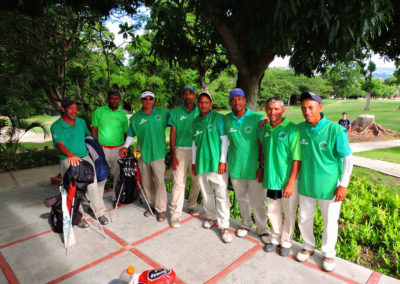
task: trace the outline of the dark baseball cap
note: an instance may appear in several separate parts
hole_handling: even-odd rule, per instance
[[[61,102],[61,107],[65,108],[68,107],[73,104],[77,104],[78,103],[74,100],[68,97],[64,98]]]
[[[195,88],[191,85],[185,85],[183,89],[183,93],[185,90],[190,90],[191,92],[196,93]]]
[[[117,96],[121,97],[120,93],[118,92],[120,91],[113,89],[115,90],[112,90],[108,91],[108,95],[109,97],[112,93],[113,94]]]
[[[312,99],[316,101],[320,104],[322,104],[322,100],[320,96],[314,93],[308,92],[303,92],[300,96],[300,100],[301,102],[307,99]]]
[[[203,92],[199,94],[198,99],[199,100],[201,96],[206,96],[207,97],[212,101],[213,101],[212,96],[207,92]]]

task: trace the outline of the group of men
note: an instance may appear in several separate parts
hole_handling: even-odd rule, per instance
[[[252,228],[251,210],[256,223],[256,232],[265,244],[264,250],[269,253],[278,249],[281,256],[289,256],[298,205],[300,210],[298,223],[303,241],[303,248],[297,255],[298,261],[305,261],[314,253],[315,245],[313,230],[314,213],[318,202],[323,216],[324,230],[321,249],[324,255],[323,269],[331,272],[335,267],[335,251],[341,202],[346,197],[346,190],[352,170],[352,159],[346,131],[343,127],[328,120],[322,112],[322,99],[314,93],[306,92],[300,95],[301,108],[305,121],[296,125],[283,116],[285,109],[284,102],[278,98],[269,99],[265,108],[269,120],[263,120],[263,116],[247,108],[245,95],[242,89],[236,88],[229,93],[229,100],[232,111],[225,116],[213,110],[213,98],[208,92],[202,92],[197,96],[193,86],[185,85],[182,94],[183,103],[170,111],[155,107],[155,94],[149,90],[142,91],[140,98],[143,109],[131,116],[129,125],[125,114],[119,105],[121,100],[119,92],[114,90],[108,93],[108,105],[100,107],[94,112],[91,134],[101,145],[114,176],[114,189],[118,178],[118,159],[126,155],[129,147],[137,136],[137,150],[142,153],[138,161],[144,190],[150,205],[156,212],[158,222],[165,221],[168,202],[164,179],[166,148],[165,129],[170,126],[170,145],[174,182],[170,204],[170,227],[179,227],[182,213],[187,175],[191,174],[191,187],[187,205],[189,213],[195,216],[199,214],[196,207],[200,189],[206,217],[202,227],[208,229],[218,225],[223,242],[230,243],[233,238],[229,229],[230,201],[227,188],[230,177],[239,206],[242,219],[240,228],[236,232],[237,237],[245,237]],[[68,165],[77,165],[81,159],[90,160],[84,146],[84,136],[90,133],[84,121],[77,116],[77,103],[66,98],[61,105],[62,117],[51,126],[54,144],[60,151],[61,170],[63,175]],[[105,182],[96,181],[88,187],[89,198],[93,199],[94,209],[103,225],[109,223],[104,214],[103,194]],[[78,226],[83,228],[88,226],[84,218]],[[271,233],[267,229],[267,218],[271,222]],[[147,217],[152,215],[149,209],[143,214]],[[117,198],[113,190],[114,203]]]

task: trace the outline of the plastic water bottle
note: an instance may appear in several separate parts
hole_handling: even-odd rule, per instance
[[[119,283],[127,284],[130,283],[133,278],[135,270],[136,269],[132,266],[127,267],[129,268],[123,270],[120,275],[119,279]]]

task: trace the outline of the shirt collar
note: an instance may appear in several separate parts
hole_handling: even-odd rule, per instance
[[[194,111],[195,113],[198,108],[196,104],[194,102],[194,107],[191,112],[188,112],[186,109],[184,104],[181,104],[181,108],[188,114]]]
[[[156,107],[153,107],[152,110],[151,114],[159,113],[158,112],[157,110]],[[143,114],[147,115],[143,110],[142,108],[141,110],[139,111]]]
[[[321,118],[316,125],[312,125],[312,124],[306,121],[306,125],[307,125],[312,136],[316,134],[323,128],[324,128],[329,121],[328,120],[324,114],[324,113],[321,112]]]
[[[273,131],[275,129],[277,129],[281,127],[285,127],[288,126],[290,121],[285,117],[283,117],[283,119],[281,123],[277,126],[274,128],[272,126],[269,120],[268,123],[265,125],[272,130],[270,131]]]
[[[119,105],[117,109],[114,111],[121,111],[122,109],[121,105]],[[109,106],[107,103],[106,107],[108,110],[113,111]]]
[[[246,111],[244,115],[240,118],[239,118],[235,115],[233,111],[231,113],[233,119],[236,120],[241,121],[245,119],[245,117],[248,117],[249,116],[251,112],[250,109],[249,110],[246,106]]]

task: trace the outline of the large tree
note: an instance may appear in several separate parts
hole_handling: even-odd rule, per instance
[[[168,7],[180,7],[202,19],[203,22],[210,22],[217,35],[207,39],[224,46],[228,58],[236,67],[238,71],[237,86],[243,88],[247,95],[247,101],[251,107],[255,108],[261,80],[266,69],[276,56],[291,56],[290,65],[298,72],[311,75],[314,70],[321,71],[329,64],[340,60],[349,61],[357,57],[367,45],[367,41],[373,39],[379,31],[381,26],[390,18],[391,4],[389,0],[364,1],[355,0],[337,1],[316,0],[302,1],[290,0],[224,1],[204,0],[200,1],[180,0],[148,0],[147,5],[164,5]],[[170,42],[181,37],[182,29],[165,25],[153,28],[157,32],[161,29],[173,29],[168,32]],[[183,22],[180,18],[185,17],[187,13],[183,12],[156,14],[159,22],[167,21],[166,17],[173,17],[175,21]]]

